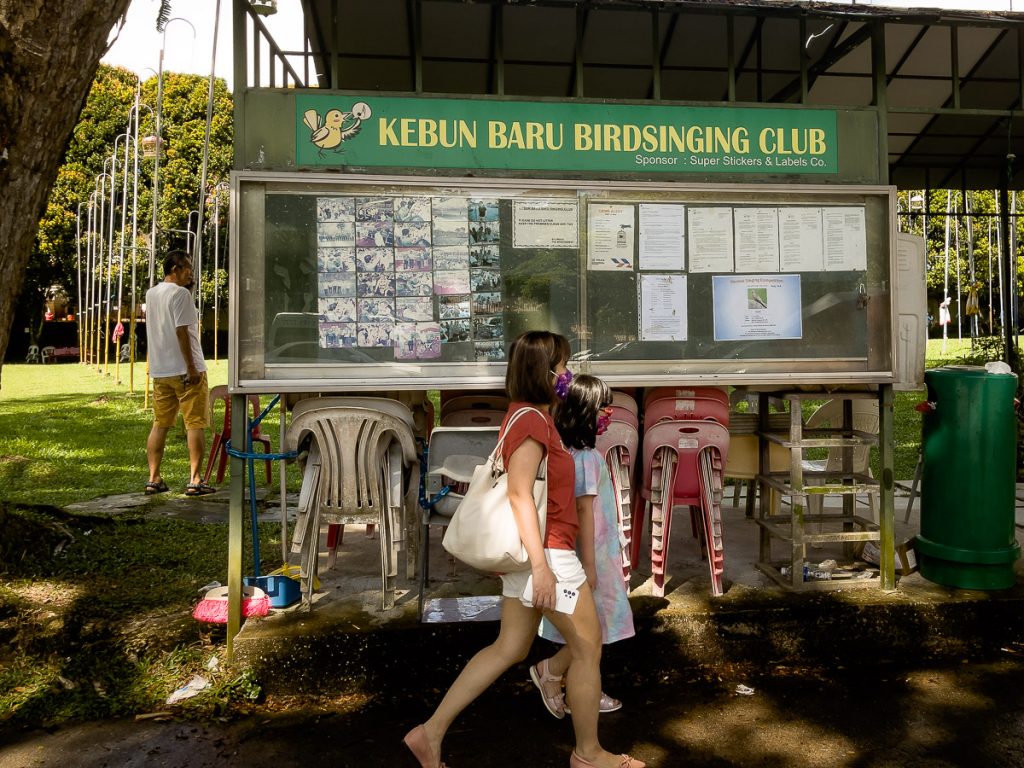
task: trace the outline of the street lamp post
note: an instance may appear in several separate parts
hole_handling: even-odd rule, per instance
[[[83,303],[82,276],[82,250],[81,243],[82,235],[81,228],[82,206],[88,205],[88,201],[81,201],[77,204],[76,223],[76,276],[77,302],[75,315],[80,362],[82,362],[83,340],[83,321],[81,316]]]
[[[210,140],[214,100],[215,67],[219,26],[220,6],[220,0],[216,0],[214,10],[214,20],[211,62],[208,84],[207,104],[200,181],[198,206],[197,241],[196,245],[195,268],[197,279],[196,289],[197,293],[200,334],[202,330],[202,307],[203,303],[201,290],[202,284],[203,221],[205,212],[205,203]]]
[[[131,136],[126,132],[115,137],[113,152],[110,158],[112,162],[111,202],[108,237],[108,261],[106,295],[106,310],[104,328],[104,364],[103,369],[105,375],[109,375],[110,323],[112,288],[113,259],[114,243],[114,220],[116,204],[116,180],[118,143],[121,139],[125,140],[127,154],[127,141]],[[127,169],[127,162],[121,171],[126,175]],[[122,211],[126,203],[122,198]],[[115,342],[115,356],[117,356],[117,346]]]
[[[218,360],[219,305],[219,202],[221,193],[230,190],[228,182],[220,182],[214,188],[212,194],[214,205],[214,267],[213,274],[214,296],[214,334],[213,339],[214,361]]]
[[[134,394],[134,336],[137,286],[136,285],[137,225],[139,143],[138,139],[140,115],[140,107],[151,108],[140,102],[141,90],[141,80],[137,80],[135,102],[129,111],[124,153],[118,287],[118,320],[115,332],[117,339],[115,346],[115,378],[120,385],[120,340],[124,337],[123,318],[124,301],[123,297],[124,263],[127,235],[129,145],[130,140],[133,151],[133,186],[131,202],[132,242],[130,250],[131,270],[131,311],[129,339],[128,343],[130,390]]]
[[[125,232],[127,224],[128,194],[129,141],[131,142],[137,155],[137,144],[131,134],[131,111],[130,109],[128,127],[125,134],[124,151],[124,159],[122,167],[122,186],[120,235],[118,269],[117,302],[117,322],[114,332],[115,370],[115,383],[120,385],[120,341],[123,336],[123,286],[124,280]],[[116,152],[116,138],[115,140],[115,154]]]
[[[87,279],[85,293],[86,308],[85,325],[85,332],[80,351],[81,362],[87,365],[90,361],[90,340],[91,322],[93,313],[92,300],[93,274],[94,274],[93,257],[94,244],[93,225],[96,203],[96,194],[94,190],[89,196],[87,217],[86,264],[86,273]]]
[[[95,353],[93,359],[97,367],[97,373],[102,373],[100,343],[102,336],[102,325],[103,321],[101,317],[103,305],[103,252],[105,240],[105,227],[106,215],[105,211],[106,199],[106,181],[110,178],[112,187],[113,177],[106,171],[107,165],[111,158],[107,157],[104,161],[102,173],[96,178],[99,185],[99,200],[100,206],[98,220],[98,247],[96,252],[97,286],[95,295],[96,321],[93,326],[94,333]]]
[[[196,35],[195,27],[186,19],[179,17],[173,17],[164,23],[157,75],[157,98],[155,118],[155,135],[157,139],[157,151],[155,159],[153,178],[153,212],[149,264],[149,286],[153,287],[155,275],[155,256],[158,251],[158,244],[157,239],[158,231],[159,169],[160,143],[162,139],[162,105],[163,83],[162,78],[164,54],[166,43],[167,30],[174,22],[181,21],[191,28],[194,39]],[[147,356],[147,372],[148,370],[148,354]]]

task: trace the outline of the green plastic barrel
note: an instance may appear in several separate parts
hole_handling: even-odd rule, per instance
[[[1003,589],[1014,585],[1013,563],[1021,554],[1015,535],[1016,439],[1015,393],[1018,379],[1012,374],[994,374],[975,366],[947,366],[925,372],[929,404],[934,407],[925,410],[923,424],[923,469],[921,491],[921,531],[914,544],[922,577],[943,585],[972,589]]]

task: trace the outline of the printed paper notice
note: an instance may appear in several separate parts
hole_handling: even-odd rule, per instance
[[[640,203],[639,208],[639,270],[685,270],[685,206],[679,205],[647,204]]]
[[[600,204],[588,205],[588,269],[596,271],[629,271],[633,270],[635,237],[634,216],[634,207],[630,205]]]
[[[830,207],[822,209],[824,254],[824,271],[863,271],[867,269],[866,258],[865,213],[863,207]]]
[[[639,295],[640,341],[683,341],[687,339],[687,276],[678,274],[658,274],[646,273],[639,276]]]
[[[800,208],[783,208],[779,210],[779,234],[780,268],[782,272],[820,272],[824,269],[823,253],[821,209],[816,207],[802,207]]]
[[[740,273],[765,272],[779,272],[778,208],[737,208],[733,210],[735,239],[735,272]]]
[[[579,220],[578,203],[574,200],[514,200],[513,205],[513,248],[568,248],[577,249],[579,245]]]
[[[800,275],[762,275],[740,276],[713,276],[714,336],[716,341],[790,339],[802,339],[802,309]]]
[[[708,207],[704,208],[690,207],[687,212],[688,230],[688,241],[690,272],[733,272],[733,212],[731,207]]]

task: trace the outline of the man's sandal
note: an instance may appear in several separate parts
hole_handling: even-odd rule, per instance
[[[217,489],[203,482],[202,482],[188,484],[184,493],[185,496],[201,496],[216,493]]]
[[[155,482],[151,481],[145,484],[145,495],[154,495],[160,493],[166,492],[170,489],[163,479]]]

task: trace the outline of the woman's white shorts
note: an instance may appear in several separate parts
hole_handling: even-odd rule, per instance
[[[578,589],[586,580],[586,574],[575,550],[559,549],[544,549],[545,558],[558,584],[565,584],[574,589]],[[502,575],[502,596],[510,598],[521,598],[525,589],[527,581],[531,574],[531,569]]]

